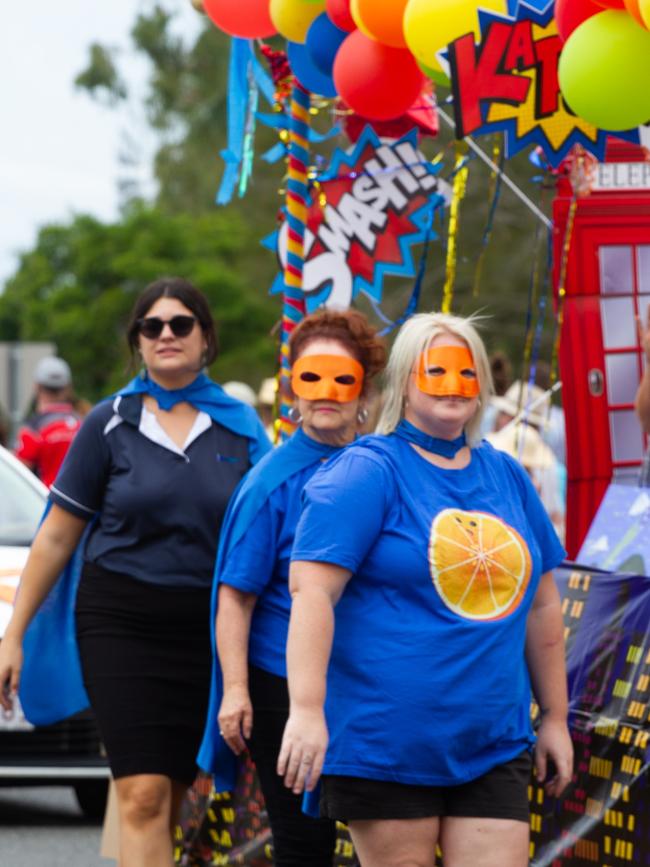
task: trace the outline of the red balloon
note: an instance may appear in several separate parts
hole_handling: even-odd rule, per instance
[[[357,113],[372,120],[386,120],[399,117],[410,108],[419,94],[424,83],[424,77],[412,55],[408,50],[390,47],[369,38],[357,29],[347,37],[341,45],[334,61],[333,74],[335,84],[340,97]]]
[[[565,42],[574,30],[586,20],[596,14],[602,12],[602,6],[591,0],[556,0],[555,9],[555,17],[559,35],[562,41]]]
[[[625,10],[626,6],[624,0],[598,0],[598,4],[603,8]]]
[[[350,0],[326,0],[326,13],[333,23],[338,27],[348,32],[353,32],[356,28],[356,24],[350,12]]]
[[[270,16],[269,7],[269,0],[202,0],[205,12],[215,25],[220,29],[230,35],[245,38],[261,38],[273,35],[277,32]]]

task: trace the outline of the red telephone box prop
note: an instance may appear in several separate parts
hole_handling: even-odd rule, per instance
[[[645,148],[610,139],[605,162],[591,166],[589,192],[578,198],[566,267],[564,313],[559,359],[567,433],[568,498],[567,502],[566,545],[570,558],[575,556],[610,481],[635,483],[647,441],[634,410],[634,400],[645,362],[638,340],[635,319],[646,323],[650,301],[650,153]],[[565,235],[574,190],[567,174],[560,179],[553,207],[554,231],[554,283],[557,297]]]

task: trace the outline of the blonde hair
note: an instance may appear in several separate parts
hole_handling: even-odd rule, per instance
[[[385,373],[386,386],[383,409],[377,427],[377,433],[388,434],[393,432],[403,417],[404,403],[409,377],[419,357],[436,337],[442,334],[453,335],[466,343],[474,359],[479,385],[479,404],[476,412],[466,425],[465,432],[470,446],[476,445],[480,440],[481,421],[486,407],[493,390],[492,377],[487,352],[475,325],[479,316],[462,317],[437,312],[415,314],[403,324],[392,347]]]

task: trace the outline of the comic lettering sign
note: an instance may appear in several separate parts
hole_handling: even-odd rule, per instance
[[[332,308],[347,308],[358,292],[364,292],[377,302],[381,300],[384,279],[388,274],[412,278],[416,271],[412,248],[426,239],[436,237],[431,228],[432,214],[444,205],[450,188],[436,176],[438,170],[417,149],[417,139],[415,130],[395,141],[383,141],[367,126],[351,151],[338,150],[334,155],[328,171],[320,176],[313,188],[305,238],[305,263],[303,273],[303,290],[309,312],[322,305]],[[281,267],[285,267],[288,229],[286,224],[266,245],[276,244]],[[282,291],[283,284],[280,276],[271,291]]]
[[[573,114],[561,95],[558,80],[558,62],[562,47],[553,15],[553,5],[542,11],[520,2],[510,16],[479,10],[480,39],[477,44],[473,33],[461,35],[448,46],[446,56],[451,76],[457,137],[487,134],[501,130],[505,132],[507,157],[529,145],[540,145],[552,166],[557,166],[575,144],[579,143],[599,159],[603,159],[607,133]],[[625,135],[638,141],[638,132]]]

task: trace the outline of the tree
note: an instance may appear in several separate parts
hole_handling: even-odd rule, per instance
[[[24,340],[51,339],[74,370],[76,389],[94,401],[116,390],[127,379],[129,362],[124,329],[135,297],[149,282],[163,275],[182,274],[206,292],[219,326],[221,352],[211,371],[220,381],[235,378],[255,383],[275,370],[275,345],[268,335],[277,315],[277,303],[243,279],[236,264],[245,256],[248,241],[246,227],[238,217],[221,210],[197,217],[164,214],[157,209],[137,204],[128,209],[121,221],[108,225],[90,216],[79,216],[67,225],[48,225],[40,231],[35,248],[22,256],[17,273],[9,280],[0,301],[0,340]]]

